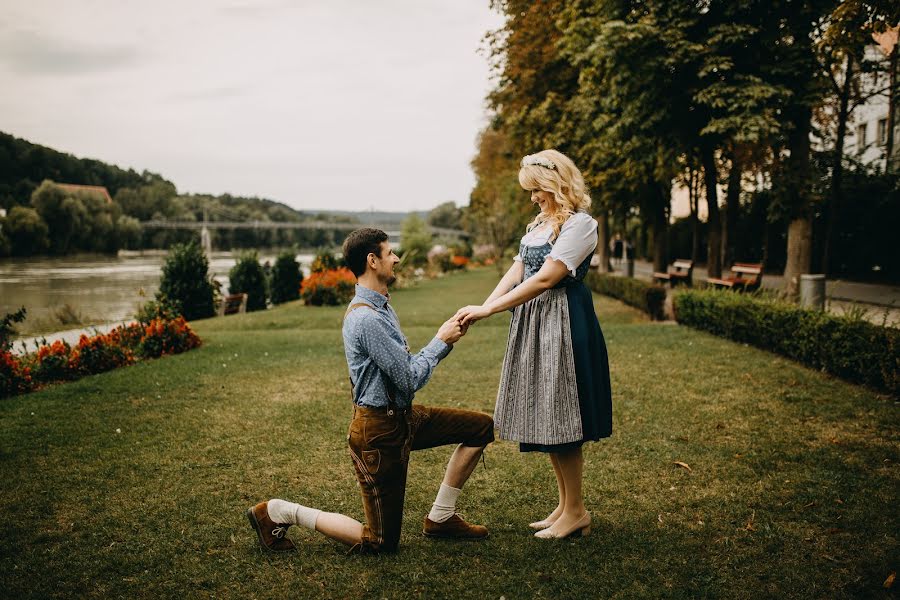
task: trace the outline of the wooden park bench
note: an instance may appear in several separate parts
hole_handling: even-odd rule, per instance
[[[661,283],[668,282],[673,287],[679,283],[683,283],[690,287],[692,284],[693,261],[686,259],[676,259],[665,273],[659,272],[653,272],[653,280]]]
[[[707,282],[711,285],[722,288],[733,289],[740,291],[754,291],[760,288],[762,277],[762,263],[734,263],[731,268],[732,276],[725,278],[708,278]]]
[[[221,316],[246,312],[247,298],[247,293],[241,293],[239,294],[227,295],[221,301],[218,314]]]

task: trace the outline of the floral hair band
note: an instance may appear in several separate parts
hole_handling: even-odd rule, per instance
[[[556,165],[552,161],[545,157],[534,154],[532,155],[526,155],[521,162],[521,167],[537,165],[551,170],[555,170],[557,169]]]

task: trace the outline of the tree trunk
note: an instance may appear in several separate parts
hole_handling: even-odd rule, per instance
[[[840,97],[835,146],[832,159],[832,167],[831,186],[828,207],[826,215],[826,228],[821,259],[821,271],[827,275],[831,272],[831,248],[834,238],[834,231],[839,218],[840,209],[842,202],[843,155],[847,123],[849,116],[849,101],[853,76],[854,63],[852,58],[848,53],[845,74],[845,78]]]
[[[809,273],[811,264],[812,232],[810,194],[811,165],[810,160],[810,133],[812,112],[810,106],[794,106],[792,112],[792,120],[793,127],[788,137],[790,155],[787,159],[786,185],[789,201],[793,216],[788,228],[786,265],[784,273],[785,290],[789,296],[795,297],[799,291],[799,280],[801,274]]]
[[[699,209],[699,189],[698,174],[692,167],[689,172],[689,202],[691,213],[692,235],[692,244],[691,259],[695,265],[699,262],[700,254],[700,232]]]
[[[596,218],[598,222],[598,243],[596,252],[599,256],[600,260],[598,271],[602,273],[609,273],[610,255],[609,241],[610,237],[609,220],[609,211],[604,208]]]
[[[721,254],[721,229],[717,191],[717,172],[715,161],[714,149],[710,146],[701,150],[707,201],[708,217],[707,221],[708,229],[708,248],[707,267],[708,277],[720,278],[722,273]]]
[[[653,243],[654,241],[653,254],[653,263],[654,271],[661,272],[665,272],[668,266],[667,247],[667,239],[668,221],[666,215],[667,208],[671,200],[670,195],[671,183],[668,188],[664,185],[658,185],[655,194],[652,211]]]
[[[734,259],[735,234],[740,202],[742,167],[739,159],[733,154],[731,159],[725,203],[725,213],[722,225],[721,256],[722,266],[731,265]]]
[[[899,43],[895,42],[890,55],[889,67],[890,71],[889,76],[890,85],[887,121],[886,160],[886,170],[891,173],[898,168],[898,159],[894,155],[894,133],[896,114],[896,96],[895,92],[897,85],[898,49]]]

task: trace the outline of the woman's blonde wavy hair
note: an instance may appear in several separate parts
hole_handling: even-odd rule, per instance
[[[571,159],[554,149],[545,149],[532,156],[548,160],[557,167],[553,169],[538,165],[521,166],[518,176],[520,185],[526,190],[542,190],[552,194],[555,208],[552,212],[541,211],[525,230],[529,231],[541,224],[548,223],[553,229],[554,237],[558,236],[563,223],[576,212],[589,210],[591,203],[582,175]]]

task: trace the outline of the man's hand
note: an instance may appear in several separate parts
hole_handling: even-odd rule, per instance
[[[454,317],[445,322],[439,329],[436,335],[437,337],[449,345],[452,345],[460,339],[465,333],[460,324],[460,322]]]

